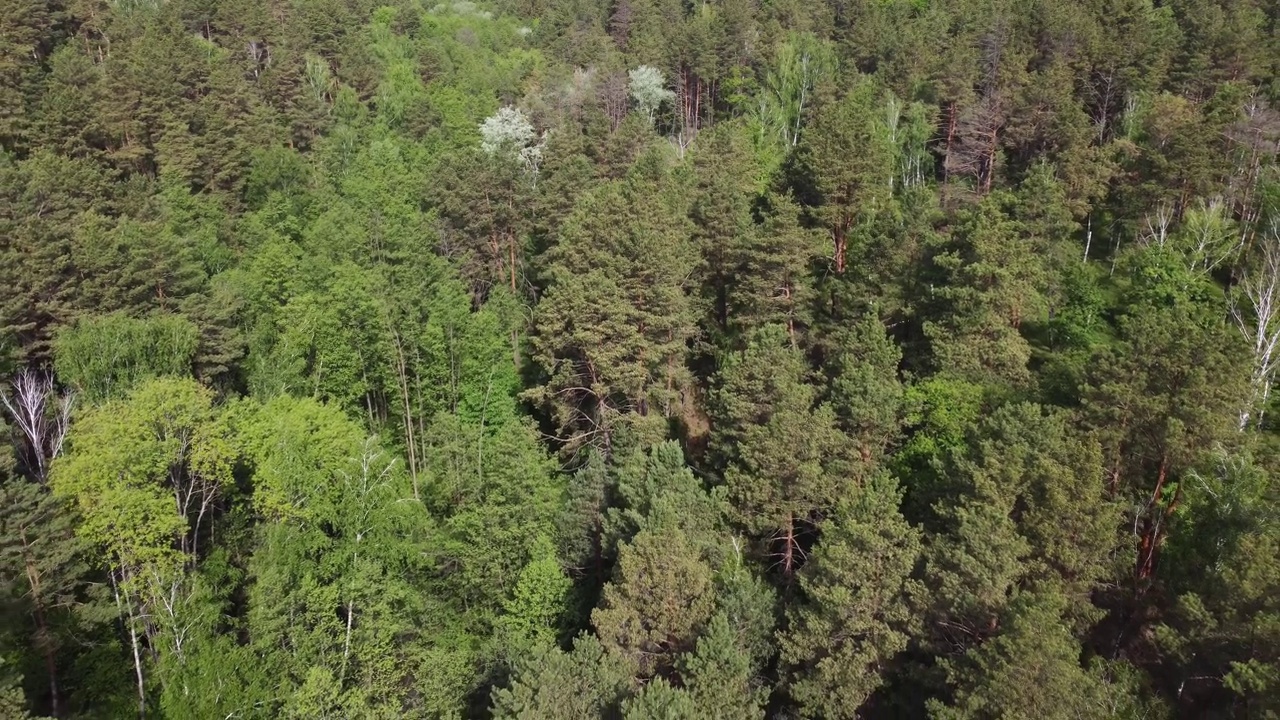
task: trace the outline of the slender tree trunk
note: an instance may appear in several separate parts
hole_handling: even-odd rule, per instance
[[[992,185],[997,152],[998,150],[998,133],[997,128],[993,126],[990,130],[990,140],[984,164],[982,179],[982,193],[986,194],[990,192]]]
[[[36,639],[43,656],[49,683],[52,716],[60,717],[60,697],[57,668],[52,635],[45,614],[41,580],[39,572],[28,554],[29,548],[24,529],[19,534],[24,549],[26,572],[31,591],[33,606],[33,616],[37,625]]]
[[[56,718],[61,717],[61,703],[56,659],[51,635],[42,609],[38,605],[35,612],[38,625],[38,640],[41,644],[49,683],[51,710],[51,715]]]
[[[135,670],[137,689],[139,700],[139,718],[145,718],[146,714],[146,698],[144,676],[141,661],[138,637],[132,614],[130,611],[129,623],[130,627],[130,639]]]
[[[48,678],[52,717],[61,717],[61,707],[56,658],[51,633],[41,604],[37,603],[34,609],[33,614],[37,624],[37,642],[41,650]]]
[[[510,289],[514,296],[517,290],[516,273],[516,243],[514,233],[512,233],[508,243],[509,265],[509,273]]]
[[[943,176],[944,183],[948,178],[948,173],[947,169],[953,143],[957,127],[957,104],[953,101],[947,105],[947,120],[946,137],[944,149]]]
[[[797,347],[794,317],[794,310],[792,306],[792,289],[790,285],[784,284],[783,289],[783,296],[786,301],[788,310],[787,313],[787,330],[790,341],[793,348]]]
[[[1159,511],[1156,519],[1149,515],[1143,524],[1143,529],[1139,544],[1139,551],[1135,575],[1136,579],[1140,581],[1149,578],[1153,572],[1159,544],[1163,534],[1165,511]],[[1157,482],[1154,488],[1148,507],[1149,511],[1158,509],[1159,498],[1168,478],[1169,468],[1169,461],[1167,456],[1162,460],[1158,473]],[[1175,507],[1177,499],[1170,505]]]
[[[597,581],[604,582],[603,547],[602,539],[603,533],[602,524],[598,518],[593,522],[592,531],[592,543],[593,557],[594,577]]]
[[[1086,245],[1084,250],[1083,261],[1087,263],[1092,241],[1092,211],[1087,216]]]
[[[393,339],[396,351],[397,373],[398,382],[404,414],[404,429],[406,446],[412,486],[415,500],[419,500],[416,442],[414,435],[414,423],[408,378],[407,365],[403,349],[403,344],[398,333],[393,332]]]
[[[113,572],[111,578],[114,597],[118,610],[123,609],[127,612],[126,621],[128,625],[131,648],[134,664],[139,705],[139,718],[146,718],[146,697],[144,673],[141,661],[141,654],[139,640],[136,627],[136,622],[131,602],[126,598],[122,600],[119,588],[119,582]]]
[[[414,346],[415,359],[414,390],[419,410],[425,409],[425,402],[422,393],[422,385],[421,378],[417,371],[421,366],[421,353],[420,348]],[[426,441],[427,435],[425,425],[425,418],[426,412],[419,412],[417,419],[418,424],[417,435],[418,448],[417,453],[419,457],[426,457]]]
[[[350,650],[350,644],[354,617],[353,602],[349,600],[346,607],[346,627],[344,643],[343,658],[340,674],[339,683],[339,690],[344,685],[348,665]]]
[[[795,552],[796,546],[794,520],[792,515],[789,513],[786,518],[785,524],[783,530],[782,569],[784,577],[789,583],[794,574],[795,562]]]
[[[843,274],[845,270],[846,260],[847,230],[844,222],[840,222],[836,227],[833,236],[835,247],[834,258],[836,274]]]
[[[675,358],[673,354],[668,353],[666,365],[666,395],[664,399],[665,410],[664,415],[669,418],[673,416],[672,407],[672,399],[674,395],[674,380]],[[674,340],[674,331],[668,330],[668,343]]]

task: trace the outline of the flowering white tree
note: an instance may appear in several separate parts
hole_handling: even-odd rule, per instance
[[[675,93],[665,87],[665,79],[661,71],[650,66],[644,65],[629,71],[630,82],[629,87],[631,96],[635,101],[639,110],[645,114],[649,121],[653,122],[655,113],[663,103],[674,99]]]
[[[481,146],[489,154],[510,154],[522,162],[535,178],[542,159],[542,153],[545,142],[545,135],[539,138],[532,124],[521,110],[510,106],[500,108],[494,115],[487,118],[481,123],[479,128],[482,138]]]

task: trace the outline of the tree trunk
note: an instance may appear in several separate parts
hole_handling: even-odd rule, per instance
[[[113,593],[118,610],[123,609],[127,614],[126,621],[128,625],[131,649],[133,658],[139,705],[139,718],[145,718],[146,712],[146,696],[144,674],[141,661],[141,654],[135,619],[132,606],[126,597],[123,601],[119,589],[119,583],[113,571],[111,578]]]
[[[793,516],[789,513],[786,518],[782,536],[783,544],[781,565],[784,578],[789,582],[793,578],[795,569],[795,555],[796,545],[794,521]]]
[[[844,274],[846,263],[847,229],[843,222],[836,226],[833,234],[833,238],[835,246],[834,256],[835,268],[837,274]]]
[[[953,101],[947,105],[947,120],[946,137],[944,149],[943,176],[943,181],[946,182],[949,174],[947,169],[957,126],[957,104]]]
[[[1139,545],[1139,550],[1135,572],[1135,579],[1139,581],[1148,579],[1154,571],[1159,545],[1164,533],[1164,522],[1167,512],[1161,511],[1144,519]],[[1161,462],[1155,487],[1148,505],[1148,513],[1157,508],[1161,492],[1168,479],[1169,461],[1167,455]],[[1170,507],[1176,507],[1176,498]]]
[[[344,643],[343,658],[339,681],[339,690],[344,685],[348,665],[350,650],[350,645],[354,613],[353,606],[353,602],[349,600],[346,607],[346,629]]]
[[[516,273],[516,242],[513,232],[510,237],[508,245],[509,253],[509,269],[510,289],[514,296],[517,290]]]
[[[393,340],[396,352],[397,372],[397,378],[404,414],[404,433],[412,486],[415,500],[419,500],[419,493],[417,473],[417,463],[416,440],[414,436],[414,425],[407,369],[407,364],[399,334],[393,331]]]
[[[51,702],[51,713],[55,718],[60,716],[60,698],[57,667],[52,636],[45,613],[40,574],[29,554],[29,546],[23,528],[20,532],[20,539],[23,545],[27,578],[30,586],[33,605],[33,616],[37,625],[36,640],[42,653],[48,677]]]

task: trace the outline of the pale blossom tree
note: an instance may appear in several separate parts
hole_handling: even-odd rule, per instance
[[[672,101],[675,96],[674,92],[666,88],[665,78],[660,70],[646,65],[642,65],[629,71],[629,88],[630,94],[637,107],[652,124],[657,111],[664,103]]]
[[[492,155],[501,154],[509,155],[519,160],[535,179],[542,160],[542,154],[545,143],[545,133],[540,138],[526,115],[517,108],[505,106],[483,121],[479,128],[482,138],[481,146],[484,151]]]

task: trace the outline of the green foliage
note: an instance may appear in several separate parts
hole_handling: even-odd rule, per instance
[[[850,328],[841,332],[835,341],[835,358],[831,364],[829,385],[831,400],[841,427],[854,443],[856,456],[868,470],[877,467],[888,449],[899,440],[905,409],[905,392],[898,375],[902,352],[893,339],[887,336],[883,325],[870,313]]]
[[[28,713],[26,698],[21,686],[22,677],[5,670],[0,677],[0,710],[6,718],[12,718],[16,720],[29,720],[32,716]]]
[[[1135,573],[1140,580],[1149,577],[1157,564],[1159,549],[1168,526],[1165,520],[1177,510],[1182,494],[1182,475],[1216,445],[1231,443],[1236,436],[1237,412],[1247,394],[1245,357],[1234,348],[1239,339],[1193,295],[1201,289],[1197,281],[1188,278],[1185,270],[1154,264],[1144,266],[1131,292],[1141,300],[1119,323],[1120,345],[1104,351],[1094,360],[1084,395],[1084,417],[1102,442],[1110,493],[1130,497],[1139,507]],[[1183,279],[1187,285],[1173,284]]]
[[[613,428],[620,422],[646,428],[648,433],[659,433],[662,420],[678,413],[679,391],[687,384],[683,360],[686,344],[695,329],[692,308],[684,289],[694,257],[678,189],[665,166],[667,159],[655,150],[641,159],[625,181],[608,184],[582,198],[551,253],[553,286],[536,309],[532,342],[533,357],[548,375],[547,384],[529,396],[545,404],[572,448],[583,442],[607,443]]]
[[[16,647],[28,646],[40,659],[28,672],[27,680],[39,683],[47,690],[51,711],[62,712],[67,706],[72,692],[83,681],[60,673],[58,659],[70,642],[95,630],[98,606],[85,579],[89,569],[86,547],[74,534],[76,519],[68,504],[37,483],[10,478],[0,489],[0,576],[0,609],[7,629],[3,641]],[[0,690],[0,704],[6,717],[27,717],[20,684],[15,681],[14,687]]]
[[[529,562],[542,560],[541,573],[550,572],[546,547],[541,548],[533,541],[552,532],[552,520],[560,501],[560,490],[545,452],[537,443],[533,430],[519,419],[494,417],[488,425],[483,418],[473,425],[443,414],[427,432],[434,439],[424,461],[424,474],[430,480],[419,489],[424,503],[441,520],[440,533],[429,553],[441,567],[448,567],[448,592],[461,606],[498,612],[521,580]]]
[[[1084,600],[1109,570],[1121,510],[1098,481],[1103,464],[1096,442],[1078,437],[1061,414],[1047,414],[1034,404],[1006,405],[982,423],[968,455],[955,461],[958,499],[936,509],[945,530],[932,538],[925,565],[929,597],[945,618],[945,642],[966,644],[992,630],[1003,608],[1019,587],[1057,592],[1070,599]],[[1088,607],[1069,607],[1069,612],[1089,616]],[[968,639],[958,640],[951,636],[968,634]]]
[[[190,377],[198,340],[198,329],[182,316],[161,315],[138,320],[118,313],[104,316],[83,318],[73,327],[63,330],[54,341],[55,369],[60,379],[74,388],[89,402],[101,402],[123,396],[142,381],[163,376]]]
[[[590,720],[620,717],[620,705],[631,685],[630,670],[624,662],[607,652],[593,636],[584,635],[575,640],[572,651],[566,652],[554,647],[546,647],[516,667],[511,688],[496,688],[493,694],[493,714],[495,718]]]
[[[825,405],[815,407],[816,390],[806,382],[803,356],[790,344],[782,327],[770,326],[755,334],[745,352],[734,354],[721,371],[714,443],[725,466],[725,485],[738,522],[752,535],[763,538],[766,555],[774,557],[785,577],[790,577],[799,563],[797,534],[836,504],[848,492],[850,479],[843,471],[846,438],[837,430],[835,414]]]
[[[992,718],[1027,715],[1050,718],[1093,717],[1108,706],[1107,688],[1081,666],[1079,645],[1066,629],[1061,619],[1066,603],[1065,597],[1051,594],[1025,594],[1014,600],[1001,624],[1005,627],[999,636],[947,665],[948,678],[956,696],[950,706],[930,700],[930,716],[941,719]]]
[[[368,3],[363,0],[0,1],[0,391],[15,455],[0,458],[0,714],[18,717],[646,718],[881,717],[1271,717],[1280,688],[1271,355],[1277,161],[1276,6],[1268,0],[1110,0],[1106,2],[533,0]]]
[[[1274,516],[1277,498],[1268,473],[1247,455],[1233,456],[1221,452],[1204,472],[1193,472],[1184,480],[1186,503],[1175,516],[1166,563],[1160,569],[1180,595],[1169,618],[1157,628],[1158,644],[1184,677],[1202,675],[1221,679],[1222,687],[1192,687],[1194,691],[1225,705],[1243,706],[1263,715],[1277,710],[1274,700],[1280,660],[1275,651],[1280,624],[1280,611],[1274,600],[1280,577],[1275,560],[1276,532],[1269,518]]]
[[[254,494],[255,511],[269,521],[261,527],[261,545],[247,568],[255,580],[248,589],[247,629],[256,653],[265,665],[273,705],[284,715],[306,716],[310,713],[354,713],[377,717],[397,714],[416,684],[449,671],[447,666],[419,668],[435,636],[453,619],[425,589],[425,521],[422,505],[402,501],[410,492],[401,464],[335,408],[307,400],[279,398],[260,408],[247,407],[241,421],[251,461],[263,492]],[[438,710],[457,707],[458,695],[422,699]],[[433,618],[430,626],[417,620],[426,615]],[[462,655],[466,648],[449,648]]]
[[[804,133],[800,153],[800,162],[812,184],[817,198],[815,215],[830,237],[833,269],[838,274],[844,273],[850,260],[850,241],[856,224],[869,219],[882,210],[891,194],[895,179],[894,157],[896,149],[883,128],[884,119],[878,108],[879,87],[871,79],[857,79],[841,100],[828,100],[817,106],[811,127]]]
[[[56,462],[49,482],[56,494],[73,499],[82,518],[78,533],[85,541],[106,551],[113,571],[124,573],[155,593],[161,590],[150,583],[164,582],[188,560],[182,556],[195,554],[217,497],[230,489],[235,452],[219,409],[213,406],[213,394],[190,379],[158,378],[140,384],[124,398],[101,405],[78,418],[70,454]]]
[[[604,588],[600,605],[591,617],[603,645],[635,665],[643,677],[670,669],[676,655],[692,648],[698,633],[709,618],[715,606],[712,570],[697,554],[682,530],[669,529],[665,532],[644,529],[629,543],[621,547],[614,580]]]
[[[880,475],[858,491],[853,500],[822,525],[822,538],[799,575],[799,586],[804,598],[788,615],[788,628],[781,636],[781,659],[789,668],[788,692],[808,716],[857,718],[861,707],[882,681],[880,674],[907,648],[916,619],[907,599],[908,584],[921,550],[919,532],[905,523],[897,509],[899,493],[891,479]]]
[[[624,720],[691,720],[698,717],[698,708],[686,692],[673,687],[664,679],[658,678],[645,686],[636,696],[625,701],[622,706]]]
[[[563,613],[571,583],[561,568],[555,555],[555,549],[545,536],[541,536],[531,551],[532,558],[522,571],[510,599],[505,605],[505,613],[499,622],[513,644],[547,645],[555,642],[560,619]]]
[[[935,367],[974,382],[1019,387],[1030,379],[1027,364],[1030,358],[1030,347],[1018,330],[1023,321],[1041,318],[1046,273],[1041,254],[1034,242],[1019,236],[1019,227],[1008,219],[996,198],[988,198],[974,211],[959,234],[962,244],[957,251],[940,256],[934,260],[952,276],[949,286],[940,293],[948,306],[942,322],[926,322],[925,331],[933,345]]]
[[[727,263],[734,269],[726,296],[726,323],[744,341],[752,331],[770,324],[784,324],[793,336],[810,323],[810,304],[813,299],[812,281],[807,276],[808,265],[819,254],[820,244],[817,235],[801,227],[799,207],[787,198],[771,195],[769,212],[763,224],[736,235],[728,245]]]
[[[766,157],[785,157],[786,149],[797,144],[805,114],[811,107],[818,89],[835,74],[836,61],[829,45],[810,33],[796,33],[783,42],[776,53],[776,66],[767,73],[764,80],[765,91],[762,95],[757,119],[762,136],[759,142],[761,153]]]

